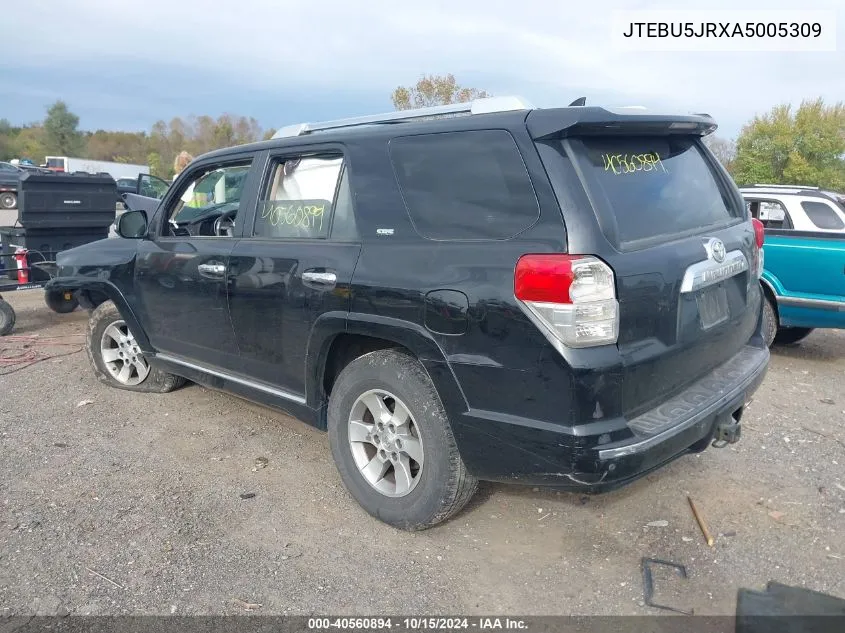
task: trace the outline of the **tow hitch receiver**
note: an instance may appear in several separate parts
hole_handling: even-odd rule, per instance
[[[724,416],[718,420],[714,434],[712,446],[716,448],[722,448],[728,444],[732,444],[738,442],[741,436],[741,425],[740,420],[742,413],[742,407],[732,414]]]

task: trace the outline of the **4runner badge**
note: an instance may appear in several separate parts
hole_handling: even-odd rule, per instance
[[[710,238],[704,244],[708,257],[719,263],[724,262],[726,255],[726,250],[722,241],[717,238]]]
[[[377,234],[380,235],[393,235],[394,233],[394,229],[392,228],[378,228],[377,230]]]

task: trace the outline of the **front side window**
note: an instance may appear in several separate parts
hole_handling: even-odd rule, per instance
[[[250,163],[236,164],[201,168],[193,172],[186,183],[182,185],[176,200],[171,202],[167,214],[167,229],[170,235],[216,236],[218,237],[231,236],[235,221],[239,208],[246,179],[250,169]]]
[[[319,239],[328,237],[335,209],[339,183],[343,164],[342,156],[325,156],[293,157],[277,161],[272,168],[270,182],[257,212],[253,235],[257,237],[280,239]]]

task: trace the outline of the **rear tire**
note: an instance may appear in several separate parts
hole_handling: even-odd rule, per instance
[[[10,333],[14,327],[16,319],[16,313],[10,304],[1,298],[0,299],[0,336],[4,336]]]
[[[112,387],[138,392],[163,393],[170,392],[184,384],[185,379],[149,365],[123,318],[112,301],[107,301],[98,306],[91,315],[86,335],[86,351],[92,368],[99,381]]]
[[[782,344],[786,345],[798,343],[809,335],[815,328],[805,328],[791,327],[789,328],[780,328],[777,333],[774,339],[774,344]]]
[[[45,292],[45,302],[48,307],[55,312],[61,314],[65,314],[73,312],[78,307],[79,303],[76,297],[71,292],[59,291],[55,290]]]
[[[770,298],[764,294],[763,308],[762,313],[763,323],[762,334],[767,346],[771,348],[777,334],[779,326],[777,312]]]
[[[343,483],[352,495],[369,514],[394,527],[410,531],[426,529],[447,519],[462,509],[477,489],[477,480],[467,469],[459,454],[447,415],[436,390],[424,368],[416,359],[400,351],[388,349],[371,352],[355,359],[342,370],[331,391],[328,413],[328,431],[331,450]]]
[[[0,208],[7,209],[15,209],[17,205],[17,197],[15,193],[5,192],[0,195]]]

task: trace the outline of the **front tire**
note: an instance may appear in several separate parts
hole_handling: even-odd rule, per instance
[[[108,301],[99,305],[91,315],[86,335],[86,350],[92,369],[100,382],[113,387],[138,392],[167,393],[183,385],[186,379],[163,371],[150,365],[140,349],[135,338],[112,301]]]
[[[780,328],[777,333],[774,339],[774,344],[782,344],[786,345],[798,343],[809,335],[815,328],[808,328],[790,327],[788,328]]]
[[[331,450],[344,485],[363,508],[373,516],[392,526],[409,531],[426,529],[447,519],[462,509],[477,489],[477,480],[467,469],[458,451],[445,410],[434,386],[421,364],[409,355],[397,350],[378,350],[355,359],[342,370],[331,392],[328,413],[328,431]]]
[[[768,348],[771,347],[778,332],[779,322],[776,310],[770,298],[764,294],[763,308],[763,312],[762,316],[763,320],[763,338]]]
[[[16,315],[14,310],[10,304],[1,298],[0,299],[0,336],[4,336],[10,333],[14,327],[16,320]]]

